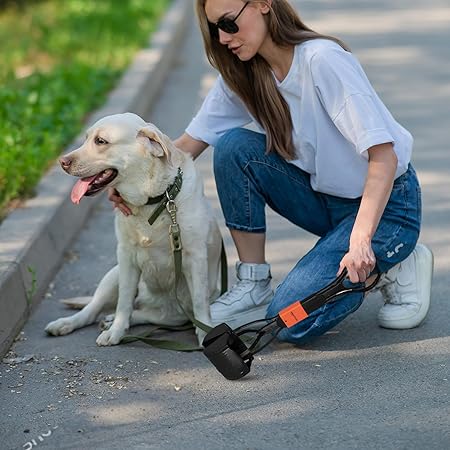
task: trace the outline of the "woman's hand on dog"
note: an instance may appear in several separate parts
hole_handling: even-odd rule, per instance
[[[109,188],[108,191],[108,199],[113,202],[114,206],[114,208],[117,208],[126,216],[132,215],[132,212],[130,208],[125,204],[123,199],[117,191],[117,190],[113,188]]]

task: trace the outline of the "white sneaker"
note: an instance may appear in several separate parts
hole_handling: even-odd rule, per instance
[[[383,274],[378,286],[384,298],[385,303],[378,313],[378,320],[381,327],[392,329],[407,329],[417,327],[425,318],[429,309],[430,303],[431,283],[433,271],[433,254],[425,245],[417,244],[413,252],[403,261],[391,269],[385,274]]]
[[[232,328],[236,328],[246,323],[256,320],[264,319],[268,305],[273,297],[273,292],[271,288],[270,264],[253,264],[238,262],[236,264],[236,273],[238,281],[231,289],[216,300],[211,306],[211,319],[214,326],[222,323],[226,323]]]

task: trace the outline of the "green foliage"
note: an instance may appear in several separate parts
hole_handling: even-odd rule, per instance
[[[102,104],[107,94],[131,60],[136,50],[146,45],[149,34],[154,27],[170,0],[63,0],[48,0],[28,3],[19,9],[13,6],[0,11],[0,55],[2,63],[0,67],[0,212],[14,198],[29,195],[43,173],[81,128],[86,114]]]

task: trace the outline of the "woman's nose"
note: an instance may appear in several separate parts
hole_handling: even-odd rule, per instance
[[[232,35],[220,29],[218,30],[219,34],[219,42],[223,45],[225,45],[229,43],[232,39]]]

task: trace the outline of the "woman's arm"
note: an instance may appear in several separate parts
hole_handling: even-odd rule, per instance
[[[351,233],[349,250],[340,263],[339,274],[346,266],[351,282],[364,282],[375,266],[376,260],[371,245],[372,238],[375,233],[391,193],[397,166],[397,158],[391,142],[374,146],[368,149],[369,159],[369,168],[359,210]]]
[[[208,146],[208,144],[202,141],[194,139],[188,133],[183,133],[181,136],[173,141],[176,147],[177,147],[183,151],[191,154],[194,159],[196,159]]]

